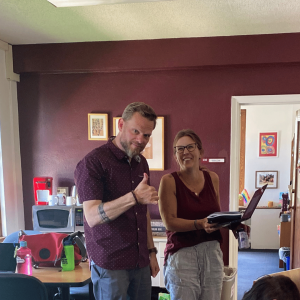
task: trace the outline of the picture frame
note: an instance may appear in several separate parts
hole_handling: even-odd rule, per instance
[[[91,113],[89,114],[88,115],[88,139],[91,140],[108,140],[108,115],[106,114]]]
[[[113,117],[113,136],[117,136],[118,132],[119,132],[118,125],[119,119],[122,117]]]
[[[65,195],[66,197],[69,196],[69,187],[57,187],[57,194],[61,193]]]
[[[155,171],[160,171],[164,170],[164,117],[157,117],[155,129],[153,131],[149,141],[147,144],[146,148],[144,150],[141,154],[145,157],[148,163],[149,167],[150,170]],[[118,128],[118,124],[119,120],[122,117],[114,117],[113,120],[113,135],[116,136],[119,132]]]
[[[267,183],[268,184],[267,188],[270,189],[274,189],[278,188],[278,171],[256,171],[255,176],[255,188],[259,188],[263,186]]]
[[[274,131],[270,131],[268,132],[260,132],[259,135],[259,157],[278,157],[278,132]]]

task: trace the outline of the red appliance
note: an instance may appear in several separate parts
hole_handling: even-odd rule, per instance
[[[33,182],[33,188],[35,201],[35,205],[47,205],[48,203],[49,202],[44,202],[38,201],[37,196],[37,190],[49,190],[49,195],[52,195],[53,177],[34,177]]]

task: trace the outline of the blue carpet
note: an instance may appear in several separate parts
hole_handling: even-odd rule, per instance
[[[243,250],[238,252],[238,272],[237,276],[238,282],[238,300],[241,300],[245,292],[251,289],[254,280],[264,275],[283,271],[285,269],[279,267],[279,259],[278,250]]]

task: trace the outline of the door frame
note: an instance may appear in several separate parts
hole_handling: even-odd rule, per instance
[[[299,146],[300,142],[298,138],[300,127],[300,110],[297,110],[296,112],[295,125],[294,123],[295,128],[293,145],[294,147],[293,163],[292,161],[293,166],[293,170],[291,187],[292,191],[291,192],[290,207],[292,207],[291,214],[291,228],[290,251],[290,264],[292,270],[295,267],[294,260],[294,245],[295,231],[295,227],[296,217],[299,212],[297,212],[297,206],[298,190],[297,183],[299,179],[297,165],[297,163],[299,159]],[[299,265],[299,260],[298,263]]]
[[[277,105],[296,104],[300,104],[300,94],[292,94],[290,95],[266,95],[244,96],[233,96],[231,99],[231,129],[230,152],[230,174],[229,205],[229,211],[238,211],[239,178],[240,156],[240,111],[242,105]],[[237,268],[238,258],[238,245],[236,240],[231,233],[229,236],[229,265],[232,267]],[[237,294],[237,284],[236,286],[235,299],[236,300]]]

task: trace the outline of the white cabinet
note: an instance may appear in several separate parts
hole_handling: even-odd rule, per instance
[[[279,244],[279,238],[277,229],[277,225],[280,224],[279,215],[281,209],[269,209],[257,209],[255,210],[251,219],[251,249],[279,249],[280,245]]]
[[[163,270],[164,256],[164,251],[166,244],[167,238],[165,237],[153,237],[154,241],[154,244],[158,251],[157,255],[157,259],[160,269],[160,271],[155,278],[152,278],[151,276],[152,282],[152,286],[160,287],[164,288],[165,287],[164,282]]]

